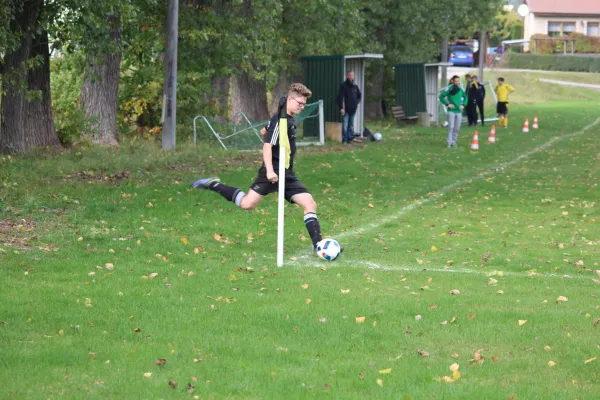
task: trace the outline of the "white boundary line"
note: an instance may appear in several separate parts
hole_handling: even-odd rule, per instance
[[[594,122],[586,126],[582,130],[572,133],[554,137],[547,142],[537,147],[526,153],[520,155],[511,161],[503,163],[496,167],[492,167],[469,178],[459,180],[438,190],[435,194],[404,207],[394,214],[382,217],[376,222],[354,230],[340,233],[336,238],[342,238],[359,235],[368,230],[375,229],[408,213],[417,207],[437,199],[441,197],[454,188],[459,187],[467,183],[479,180],[487,176],[503,170],[551,146],[556,142],[565,139],[581,135],[598,124],[600,121],[600,116]],[[312,256],[311,252],[303,251],[304,255],[298,257],[297,264]]]
[[[560,274],[556,274],[552,273],[548,274],[535,272],[536,273],[524,273],[507,271],[493,270],[489,271],[458,268],[456,269],[449,267],[442,268],[438,267],[413,266],[386,264],[379,264],[371,261],[349,260],[345,259],[339,259],[331,263],[325,263],[321,260],[317,261],[306,260],[306,262],[300,261],[295,262],[295,266],[300,267],[326,268],[328,269],[350,265],[351,267],[358,268],[364,267],[368,269],[386,271],[398,271],[416,273],[438,273],[461,274],[478,275],[484,277],[493,277],[491,276],[504,277],[533,278],[559,278],[564,279],[591,280],[593,276],[588,276]]]

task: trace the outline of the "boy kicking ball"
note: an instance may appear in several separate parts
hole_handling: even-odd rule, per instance
[[[244,210],[250,210],[256,208],[267,194],[279,191],[277,182],[280,178],[276,173],[279,169],[279,111],[271,119],[266,128],[262,153],[263,163],[254,182],[246,193],[239,189],[221,183],[219,177],[214,177],[199,179],[190,186],[193,188],[211,190],[218,193]],[[314,250],[322,239],[321,228],[316,213],[317,205],[310,193],[295,175],[293,171],[294,158],[296,151],[296,129],[294,116],[300,113],[305,106],[308,98],[312,95],[311,91],[300,83],[294,83],[288,88],[287,101],[281,105],[286,108],[288,128],[288,134],[291,151],[289,169],[285,169],[285,197],[287,201],[300,205],[303,209],[304,215],[304,222],[312,241]]]

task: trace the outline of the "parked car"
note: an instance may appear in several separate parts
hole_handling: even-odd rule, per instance
[[[448,62],[449,62],[456,66],[465,66],[472,67],[474,60],[473,53],[472,49],[468,46],[464,45],[455,45],[450,47],[449,52],[449,58]]]

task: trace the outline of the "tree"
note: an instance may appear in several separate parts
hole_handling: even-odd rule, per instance
[[[12,39],[4,43],[5,47],[2,59],[2,101],[0,105],[0,153],[25,153],[40,147],[61,147],[60,142],[56,133],[51,106],[48,34],[44,26],[44,0],[25,0],[21,1],[12,1],[8,6],[13,19],[5,26],[9,29],[4,33]]]

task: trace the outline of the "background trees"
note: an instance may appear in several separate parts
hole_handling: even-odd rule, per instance
[[[241,110],[254,120],[266,119],[288,84],[302,77],[300,57],[310,55],[382,52],[386,57],[378,68],[371,68],[368,111],[373,116],[381,116],[381,98],[393,98],[393,63],[436,60],[443,37],[470,36],[476,30],[491,26],[499,7],[500,0],[469,0],[458,2],[447,0],[373,0],[367,3],[357,0],[308,0],[301,2],[289,0],[181,0],[179,31],[178,134],[185,134],[194,115],[201,113],[229,119]],[[151,137],[159,135],[162,97],[163,58],[165,47],[166,0],[5,0],[0,6],[0,47],[2,82],[0,152],[25,153],[38,147],[54,146],[83,139],[103,145],[117,145],[119,135],[136,134]]]

